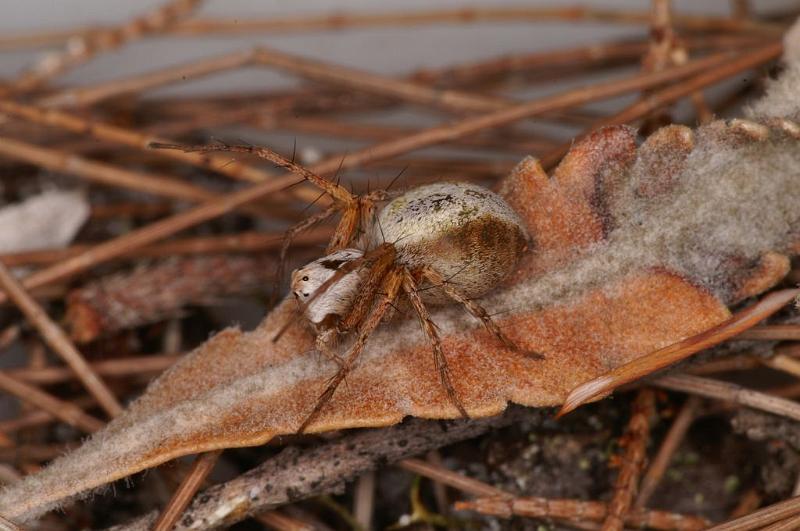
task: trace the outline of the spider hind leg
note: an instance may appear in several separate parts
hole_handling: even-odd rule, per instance
[[[403,269],[403,288],[419,318],[421,325],[431,344],[434,357],[434,362],[440,381],[450,400],[462,417],[469,419],[469,415],[458,397],[452,382],[451,375],[436,326],[432,319],[428,310],[419,294],[417,283],[409,270]]]
[[[464,294],[456,285],[433,268],[429,267],[425,267],[422,271],[422,276],[434,285],[441,287],[450,298],[464,306],[464,307],[472,316],[481,321],[486,330],[494,336],[501,344],[510,350],[521,353],[528,357],[541,359],[545,358],[542,354],[526,350],[519,347],[504,333],[486,310],[478,303]]]

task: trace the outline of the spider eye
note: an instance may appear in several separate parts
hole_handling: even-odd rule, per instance
[[[307,297],[310,295],[307,293],[303,293],[304,298],[305,297]]]
[[[302,279],[302,281],[308,281],[309,279],[309,277],[307,276],[303,276]]]

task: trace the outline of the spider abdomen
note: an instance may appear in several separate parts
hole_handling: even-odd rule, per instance
[[[372,232],[372,245],[388,242],[396,246],[398,262],[412,270],[428,266],[454,282],[469,297],[477,297],[490,290],[509,275],[518,263],[529,242],[529,237],[521,219],[500,196],[482,187],[469,183],[445,182],[422,186],[411,190],[389,202],[380,212]],[[443,303],[450,300],[443,291],[435,288],[422,290],[423,297],[427,303]]]

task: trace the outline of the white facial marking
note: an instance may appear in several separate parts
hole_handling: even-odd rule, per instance
[[[291,290],[301,304],[311,299],[316,291],[345,264],[363,256],[363,252],[356,249],[344,249],[325,256],[306,265],[292,272]],[[341,316],[347,313],[357,293],[360,282],[360,270],[356,270],[345,275],[328,288],[325,292],[316,297],[308,306],[305,313],[310,322],[317,324],[321,322],[330,314]]]

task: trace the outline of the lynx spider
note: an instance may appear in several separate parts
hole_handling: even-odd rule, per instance
[[[425,304],[459,303],[474,317],[507,349],[522,352],[504,333],[475,298],[491,290],[513,270],[528,246],[529,236],[518,216],[499,196],[480,186],[465,183],[447,182],[421,186],[402,193],[380,190],[356,197],[336,182],[324,178],[266,147],[214,144],[194,147],[158,145],[192,151],[228,151],[254,154],[304,178],[333,198],[332,206],[294,225],[286,232],[280,254],[278,281],[282,278],[287,251],[294,236],[341,211],[341,217],[324,256],[292,272],[291,289],[298,302],[299,309],[316,331],[316,349],[338,363],[338,371],[329,381],[313,409],[297,431],[301,434],[320,413],[355,364],[369,337],[402,295],[416,313],[431,346],[439,379],[450,400],[461,416],[469,416],[455,391],[437,328]],[[356,337],[343,356],[335,354],[336,340],[355,331]],[[391,201],[376,215],[376,202]],[[276,336],[276,341],[288,327],[288,323]],[[538,353],[524,352],[528,356],[541,357]]]

